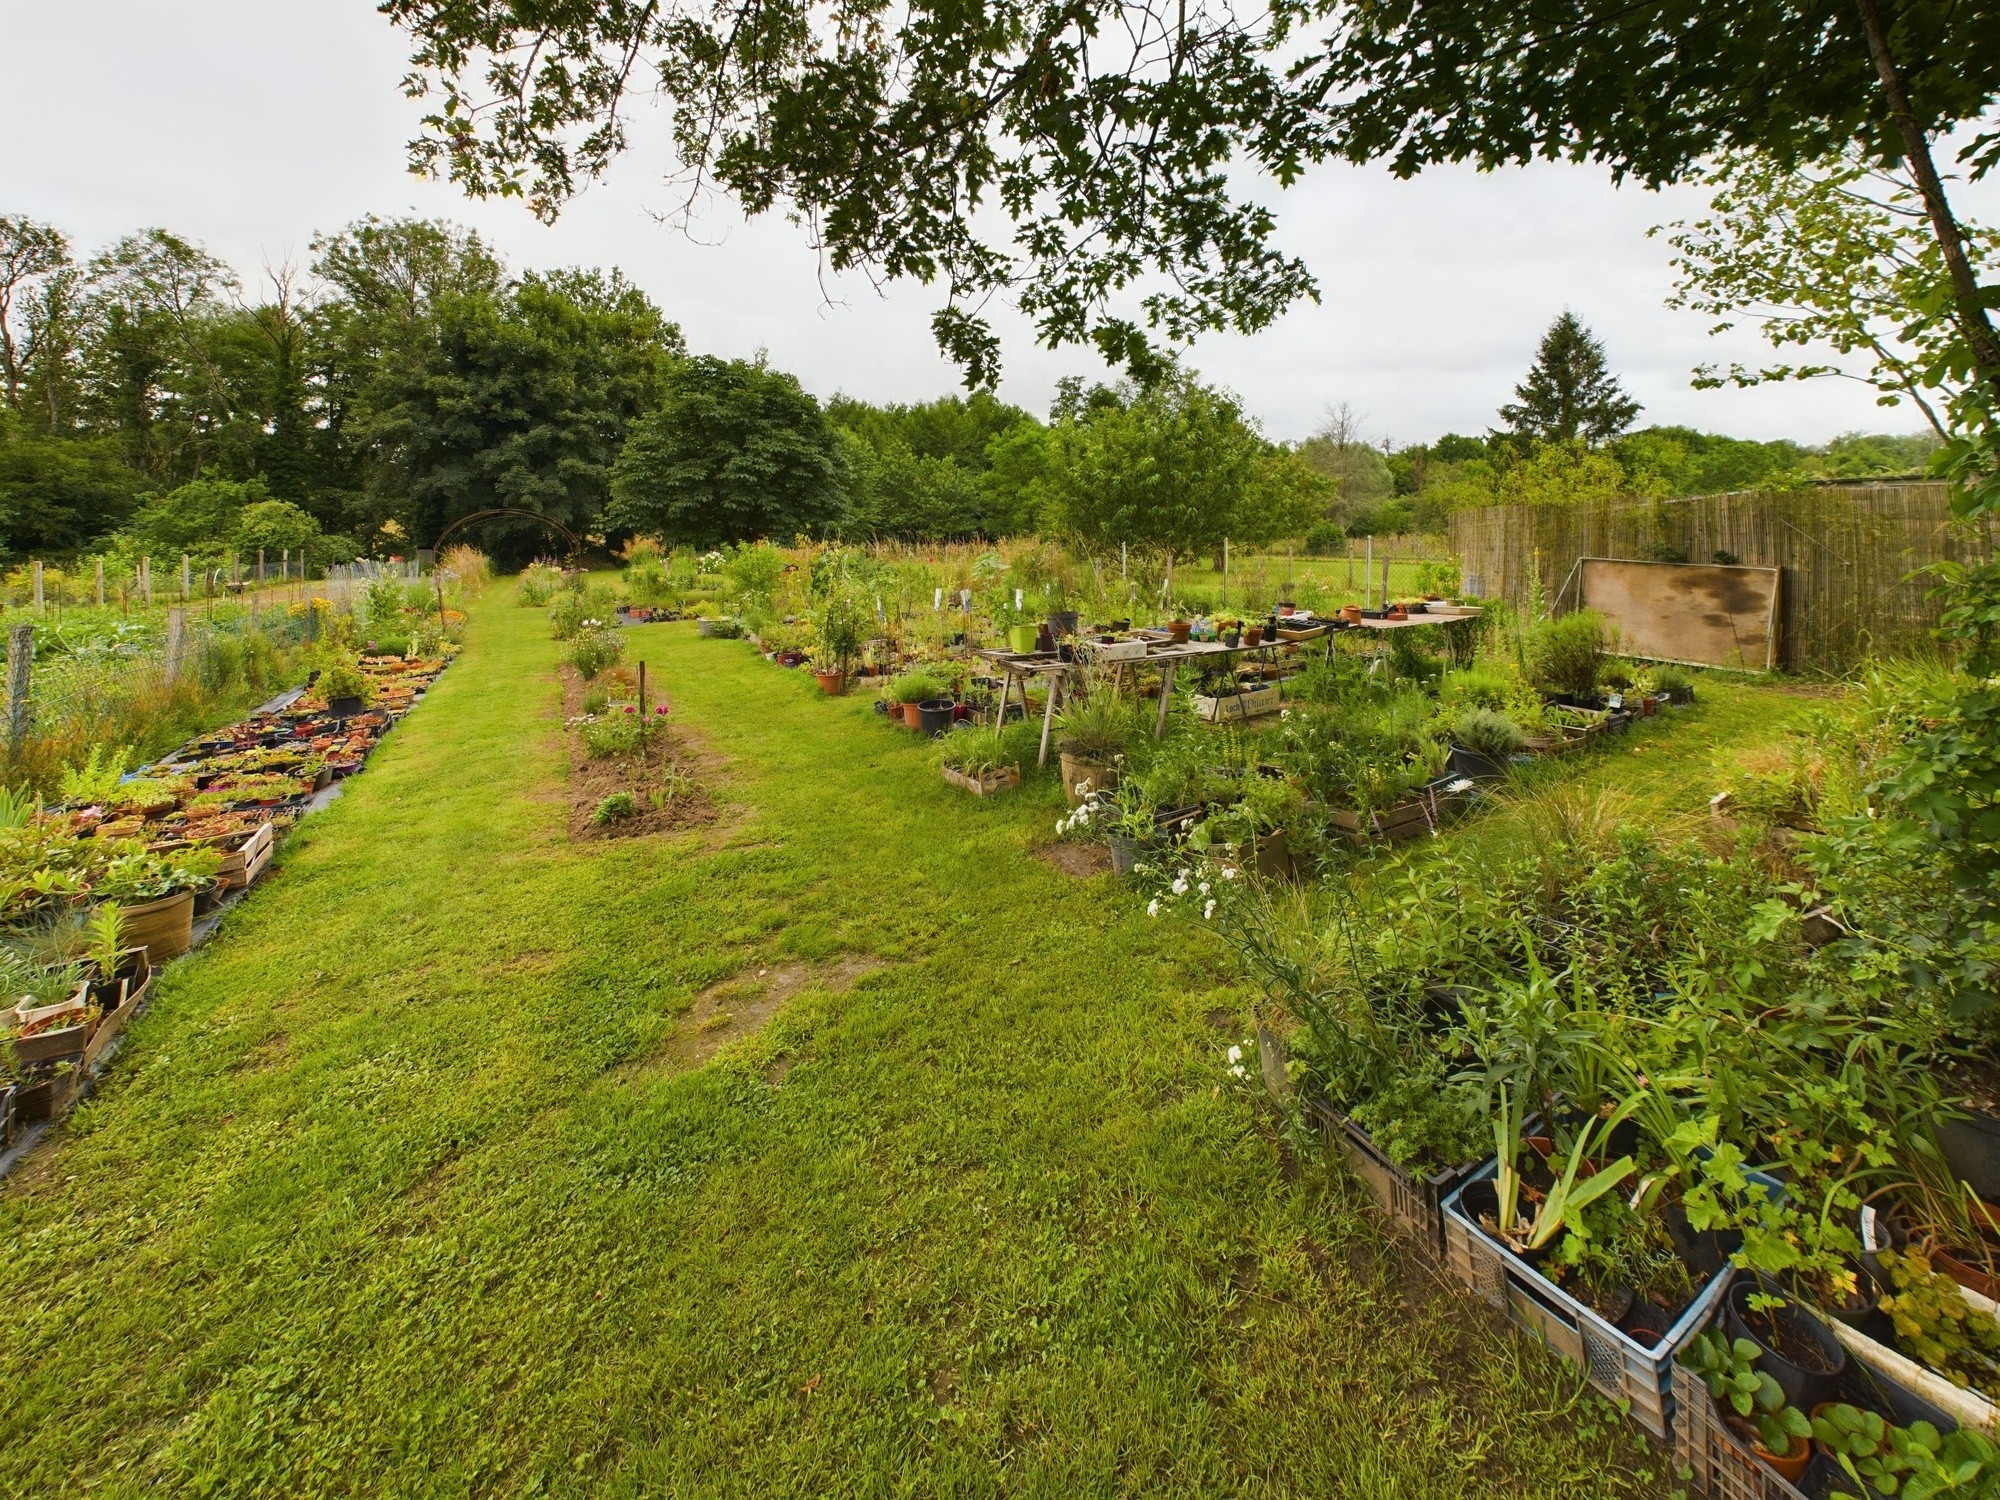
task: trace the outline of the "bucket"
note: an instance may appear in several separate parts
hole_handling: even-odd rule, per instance
[[[924,701],[918,705],[920,722],[919,727],[925,735],[934,737],[949,732],[955,721],[955,702],[950,699],[935,699]]]

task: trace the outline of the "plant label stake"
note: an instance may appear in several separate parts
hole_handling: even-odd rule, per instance
[[[943,591],[941,587],[934,588],[933,611],[940,610],[942,607]]]
[[[646,702],[646,664],[642,659],[638,664],[638,683],[637,687],[638,699],[637,706],[642,732],[645,728]]]

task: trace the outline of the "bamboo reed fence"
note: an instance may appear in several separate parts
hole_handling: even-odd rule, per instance
[[[1934,563],[1978,560],[1990,552],[1990,537],[1970,532],[1950,518],[1950,487],[1941,481],[1732,493],[1660,502],[1612,502],[1573,507],[1508,506],[1462,510],[1451,517],[1451,538],[1467,591],[1527,608],[1539,594],[1548,607],[1574,607],[1575,600],[1556,598],[1580,557],[1735,564],[1781,568],[1778,661],[1786,671],[1837,674],[1850,670],[1870,652],[1903,652],[1923,642],[1938,622],[1934,580],[1920,572]]]

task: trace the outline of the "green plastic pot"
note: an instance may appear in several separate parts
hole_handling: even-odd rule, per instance
[[[1033,625],[1017,625],[1009,628],[1008,637],[1010,649],[1017,654],[1027,654],[1035,651],[1038,640],[1038,631]]]

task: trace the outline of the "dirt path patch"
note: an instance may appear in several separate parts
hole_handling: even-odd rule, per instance
[[[669,720],[657,720],[637,751],[592,757],[578,728],[567,729],[570,766],[568,788],[570,837],[577,842],[662,834],[707,826],[715,822],[719,811],[706,789],[714,774],[715,760],[694,751],[685,732]],[[569,665],[558,668],[563,686],[563,713],[566,726],[581,718],[588,685]],[[630,814],[601,823],[597,815],[608,799],[621,794],[631,800]],[[608,674],[598,680],[615,698],[630,693]]]
[[[1051,843],[1037,847],[1032,851],[1037,858],[1071,877],[1082,878],[1111,873],[1113,867],[1110,849],[1101,844]]]
[[[750,968],[699,993],[674,1036],[658,1051],[636,1064],[645,1071],[662,1066],[688,1067],[703,1064],[729,1043],[756,1032],[800,991],[810,988],[830,993],[841,993],[865,975],[885,967],[885,961],[868,955],[851,954],[823,963],[791,963]]]

